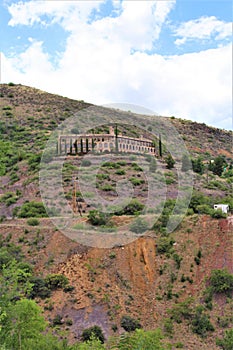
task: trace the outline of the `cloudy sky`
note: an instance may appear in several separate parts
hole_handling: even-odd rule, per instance
[[[99,105],[109,103],[125,103],[136,104],[149,109],[161,115],[179,117],[198,121],[221,128],[232,129],[232,54],[231,50],[232,34],[232,0],[186,0],[134,1],[130,0],[60,1],[45,1],[35,0],[27,1],[3,0],[0,5],[1,57],[1,82],[14,82],[36,87],[46,91],[76,99],[80,99]]]

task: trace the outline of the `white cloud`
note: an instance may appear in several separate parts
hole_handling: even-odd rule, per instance
[[[160,1],[141,2],[127,1],[117,4],[118,17],[105,17],[88,23],[87,19],[93,8],[93,4],[82,10],[80,1],[70,3],[65,7],[66,1],[43,1],[43,6],[52,6],[42,10],[42,1],[35,4],[34,10],[28,5],[31,9],[22,6],[33,2],[23,4],[19,7],[11,7],[12,13],[12,25],[42,21],[42,15],[45,10],[52,16],[46,25],[55,20],[61,24],[65,30],[70,31],[64,52],[60,58],[59,63],[55,69],[50,61],[50,57],[43,49],[43,43],[35,40],[31,40],[29,48],[17,57],[9,58],[3,56],[2,65],[2,80],[7,82],[12,81],[37,87],[47,91],[97,104],[112,103],[128,103],[140,105],[151,109],[163,115],[173,115],[211,124],[221,127],[230,128],[231,106],[231,45],[223,46],[215,49],[166,58],[157,54],[148,55],[144,50],[151,47],[155,39],[159,36],[161,28],[174,5],[174,2]],[[141,51],[132,53],[132,48]],[[59,3],[57,7],[50,3]],[[224,32],[219,30],[218,35]]]
[[[175,42],[176,45],[180,45],[184,44],[187,40],[199,39],[203,40],[209,39],[213,37],[217,40],[221,40],[226,38],[232,36],[232,25],[233,24],[218,20],[214,15],[209,17],[202,17],[197,19],[182,23],[179,27],[174,30],[174,35],[182,38],[178,38]]]

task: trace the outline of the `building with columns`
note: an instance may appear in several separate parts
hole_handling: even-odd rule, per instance
[[[117,127],[114,131],[114,126],[109,126],[109,134],[88,134],[66,135],[60,135],[58,139],[58,155],[72,155],[85,154],[89,152],[95,152],[99,153],[106,152],[134,153],[143,153],[147,154],[156,155],[157,154],[155,148],[154,142],[152,140],[141,137],[139,138],[129,137],[117,132]]]

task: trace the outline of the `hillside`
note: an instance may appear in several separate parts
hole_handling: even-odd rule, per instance
[[[54,95],[29,87],[11,84],[0,84],[0,222],[0,286],[2,266],[9,261],[5,254],[18,258],[22,252],[22,259],[32,266],[32,275],[40,278],[35,295],[36,302],[41,306],[53,332],[61,339],[67,339],[72,345],[79,340],[83,330],[94,325],[101,327],[106,338],[125,333],[121,318],[127,315],[139,322],[144,330],[162,329],[164,349],[171,344],[172,349],[181,348],[192,350],[217,350],[216,339],[224,337],[224,332],[232,328],[233,255],[232,251],[233,245],[232,236],[233,220],[230,212],[226,215],[214,215],[213,203],[227,203],[233,210],[232,195],[232,133],[205,125],[172,117],[166,118],[178,132],[190,154],[193,166],[197,168],[193,173],[193,195],[187,214],[172,234],[166,231],[166,226],[176,201],[180,183],[180,178],[191,175],[191,169],[181,170],[185,162],[177,158],[174,167],[169,168],[167,159],[170,151],[165,145],[165,134],[162,133],[163,157],[156,157],[155,163],[143,155],[135,156],[121,154],[115,161],[107,152],[100,167],[93,159],[83,167],[88,180],[92,182],[92,172],[97,171],[97,191],[99,196],[107,201],[114,201],[117,197],[117,184],[124,178],[129,179],[133,189],[133,205],[108,216],[100,216],[100,209],[90,191],[83,193],[79,186],[80,163],[84,157],[67,156],[62,167],[62,187],[68,204],[72,209],[74,185],[72,179],[77,178],[76,196],[81,203],[82,211],[74,214],[68,228],[77,230],[80,240],[68,238],[60,228],[54,226],[54,218],[48,218],[42,203],[39,182],[39,175],[41,155],[48,139],[57,126],[79,112],[94,108],[91,104]],[[125,112],[95,106],[94,112],[99,119],[104,115],[103,125],[98,127],[98,133],[105,132],[114,121],[114,116],[122,121],[118,126],[119,132],[132,137],[152,137],[153,117],[143,116],[143,128],[136,123],[138,116],[129,111]],[[112,244],[112,248],[99,242],[110,233],[123,236],[131,229],[137,215],[147,203],[149,178],[143,169],[148,169],[156,183],[166,192],[165,209],[157,210],[162,202],[155,200],[147,213],[142,212],[140,226],[154,215],[157,221],[152,227],[146,226],[125,244]],[[56,288],[49,292],[43,282],[49,274],[64,275],[68,280],[69,286]],[[231,282],[230,287],[220,290],[212,286],[214,270],[225,271]],[[54,186],[52,196],[56,206],[61,205],[61,197]],[[88,233],[96,238],[96,244],[85,244],[81,237],[88,237]],[[54,175],[58,158],[56,154],[48,162]],[[84,121],[80,119],[74,127],[84,126]],[[97,222],[91,227],[91,215]],[[209,321],[213,327],[205,328]],[[135,126],[131,122],[135,117]]]

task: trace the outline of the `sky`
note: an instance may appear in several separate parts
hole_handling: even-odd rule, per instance
[[[165,0],[155,1],[113,0],[78,1],[2,0],[0,4],[1,83],[13,82],[35,87],[49,92],[99,105],[119,103],[138,105],[151,110],[156,114],[187,119],[226,129],[232,129],[232,0]]]

